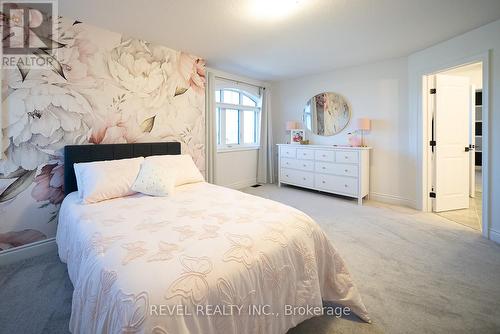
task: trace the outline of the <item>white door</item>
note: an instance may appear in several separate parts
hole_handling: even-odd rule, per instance
[[[470,153],[465,149],[469,147],[470,123],[470,87],[469,78],[456,76],[436,75],[435,114],[434,128],[436,145],[435,150],[434,187],[436,195],[434,202],[434,211],[437,212],[467,208],[469,207],[469,184]]]
[[[469,196],[473,199],[475,196],[476,181],[475,170],[475,124],[476,120],[475,101],[475,87],[473,84],[470,88],[470,115],[469,119],[470,129],[469,128],[470,133],[469,142],[473,148],[469,153],[469,185],[470,183],[469,190]]]

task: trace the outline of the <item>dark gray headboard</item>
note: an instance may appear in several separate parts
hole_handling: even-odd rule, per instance
[[[64,151],[64,189],[65,195],[77,190],[77,185],[74,170],[74,163],[122,159],[139,157],[143,157],[155,155],[176,155],[181,154],[181,145],[177,142],[159,142],[155,143],[114,144],[84,145],[73,145],[65,146]]]

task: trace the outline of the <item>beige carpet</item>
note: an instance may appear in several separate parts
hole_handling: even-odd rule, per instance
[[[286,186],[281,188],[271,185],[256,188],[246,188],[246,192],[285,203],[306,212],[322,226],[346,261],[374,322],[370,325],[346,319],[339,320],[331,317],[314,318],[291,330],[289,334],[324,333],[500,333],[500,246],[482,238],[478,232],[430,213],[422,213],[414,210],[372,202],[360,207],[352,200]]]

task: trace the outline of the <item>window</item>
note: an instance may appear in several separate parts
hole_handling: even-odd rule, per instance
[[[242,90],[230,89],[219,89],[215,91],[216,109],[217,139],[217,144],[219,149],[226,149],[252,147],[257,147],[259,144],[260,122],[260,116],[261,110],[260,103],[260,99]]]
[[[312,129],[312,118],[311,105],[311,101],[308,101],[304,109],[304,125],[305,125],[307,129]]]

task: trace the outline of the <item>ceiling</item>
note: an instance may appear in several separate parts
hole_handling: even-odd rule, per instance
[[[149,0],[145,1],[129,0],[59,0],[59,14],[128,35],[158,43],[176,49],[193,53],[206,59],[209,67],[262,80],[280,80],[407,55],[445,40],[500,18],[500,0]]]

